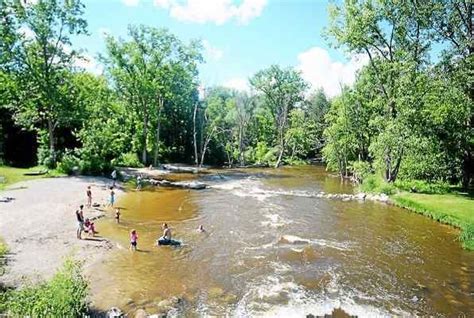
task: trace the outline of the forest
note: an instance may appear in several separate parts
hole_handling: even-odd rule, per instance
[[[76,169],[85,174],[100,174],[110,171],[116,166],[155,166],[167,162],[179,162],[196,165],[241,166],[274,166],[300,164],[322,159],[330,170],[360,182],[374,174],[382,176],[389,184],[401,180],[420,180],[468,186],[472,183],[474,164],[473,97],[473,55],[474,51],[472,5],[470,1],[347,1],[329,5],[330,24],[323,31],[328,43],[352,56],[365,56],[369,62],[358,72],[354,85],[342,87],[340,96],[328,98],[320,88],[310,86],[293,66],[270,65],[248,78],[249,90],[241,91],[220,87],[202,87],[199,75],[199,65],[204,63],[202,43],[198,39],[185,43],[170,30],[141,25],[129,25],[126,38],[106,36],[106,52],[98,57],[103,70],[102,76],[89,73],[78,63],[85,58],[81,49],[72,45],[74,37],[88,35],[87,22],[84,18],[84,5],[78,0],[44,0],[33,4],[26,1],[0,0],[0,162],[6,165],[21,166],[40,164],[69,173]]]

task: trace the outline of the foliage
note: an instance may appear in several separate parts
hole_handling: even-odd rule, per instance
[[[136,153],[130,152],[120,155],[120,156],[117,160],[113,160],[112,163],[114,166],[135,167],[143,167],[143,165],[140,161]]]
[[[0,296],[4,300],[0,302],[0,312],[15,316],[50,317],[83,317],[87,312],[88,308],[88,304],[86,300],[88,289],[88,285],[81,273],[81,267],[79,263],[68,259],[61,270],[53,277],[51,281],[34,286],[27,286],[21,289],[9,291]]]
[[[366,193],[383,193],[389,195],[393,194],[397,191],[393,184],[386,182],[381,176],[376,174],[372,174],[372,175],[367,176],[363,182],[359,185],[359,191]]]
[[[353,177],[357,183],[363,183],[366,178],[370,176],[373,172],[373,170],[369,162],[365,161],[355,161],[350,163],[350,170],[352,171]]]
[[[15,102],[9,104],[15,113],[14,117],[16,122],[27,129],[32,129],[48,133],[39,139],[43,146],[47,145],[50,155],[44,155],[44,163],[53,168],[57,160],[56,147],[56,130],[61,127],[66,127],[70,124],[70,120],[75,118],[75,104],[71,103],[70,96],[71,87],[70,75],[73,68],[73,63],[79,56],[77,52],[71,48],[71,36],[85,34],[87,26],[86,22],[82,17],[84,7],[80,1],[57,1],[49,0],[32,3],[13,1],[7,1],[7,7],[11,9],[10,19],[14,29],[9,31],[16,33],[16,38],[11,46],[13,55],[11,62],[13,66],[16,85],[20,88],[16,90]],[[19,25],[28,32],[20,30]]]
[[[456,182],[462,179],[465,186],[469,183],[473,158],[472,139],[472,84],[466,88],[465,83],[470,81],[470,76],[458,68],[459,63],[467,67],[469,60],[469,38],[466,42],[464,21],[471,21],[472,15],[463,2],[422,2],[344,1],[342,5],[330,5],[330,23],[325,33],[336,47],[343,47],[353,54],[364,54],[369,60],[369,64],[360,71],[352,88],[346,88],[339,97],[334,100],[326,117],[327,127],[324,132],[326,143],[323,153],[329,168],[337,171],[346,176],[352,173],[348,167],[350,161],[368,161],[377,171],[381,171],[386,181],[394,182],[399,178],[406,179],[441,180]],[[430,49],[438,42],[444,46],[443,58],[437,65],[430,61]],[[462,77],[464,82],[458,81]]]
[[[110,36],[106,38],[107,55],[102,57],[108,76],[113,82],[120,96],[126,103],[134,121],[141,134],[140,147],[142,151],[142,164],[148,164],[147,154],[150,149],[149,144],[150,139],[155,150],[154,157],[154,164],[157,164],[160,143],[161,117],[165,107],[174,106],[176,102],[192,104],[192,100],[196,95],[197,86],[195,78],[197,74],[197,65],[202,58],[199,52],[201,46],[196,42],[192,42],[188,45],[184,44],[166,29],[159,29],[143,26],[135,27],[130,25],[128,32],[130,40],[126,42],[120,39],[116,39]],[[151,132],[155,132],[153,139]]]
[[[393,184],[399,189],[405,191],[417,193],[434,194],[445,194],[450,192],[450,185],[445,182],[429,182],[422,180],[398,180]]]
[[[275,168],[279,166],[282,160],[287,147],[285,135],[289,124],[289,115],[292,110],[303,102],[304,98],[304,93],[309,85],[304,81],[299,72],[294,69],[290,68],[283,69],[276,65],[273,65],[268,68],[258,72],[250,79],[250,83],[258,92],[262,94],[263,98],[262,102],[273,118],[274,124],[274,141],[278,150],[278,156],[275,164]]]
[[[57,169],[57,170],[61,172],[69,175],[72,174],[80,169],[80,159],[75,153],[71,151],[72,152],[66,152],[63,156],[60,163],[58,164]]]

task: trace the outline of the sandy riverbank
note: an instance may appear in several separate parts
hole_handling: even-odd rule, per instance
[[[93,201],[100,204],[100,208],[85,208],[84,213],[87,218],[99,217],[111,212],[111,208],[104,208],[109,196],[109,191],[107,186],[111,184],[111,180],[103,178],[91,177],[64,177],[60,178],[41,179],[14,184],[8,189],[0,193],[1,196],[11,197],[15,199],[8,203],[0,203],[0,235],[5,241],[9,249],[6,272],[0,279],[4,284],[16,286],[45,279],[50,278],[62,264],[65,257],[72,255],[78,259],[84,260],[86,268],[93,264],[106,255],[113,245],[99,234],[96,238],[89,238],[85,233],[82,240],[76,239],[76,230],[77,226],[75,211],[81,204],[86,204],[86,188],[90,184],[93,196]],[[117,198],[123,191],[116,189]]]

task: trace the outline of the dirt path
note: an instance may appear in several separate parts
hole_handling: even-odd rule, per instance
[[[90,184],[93,196],[93,202],[101,204],[99,208],[84,208],[84,217],[89,218],[99,217],[112,212],[111,208],[103,208],[108,201],[110,191],[107,187],[111,181],[104,178],[80,177],[65,177],[61,178],[40,179],[15,184],[6,191],[0,192],[0,196],[11,197],[15,199],[8,203],[0,203],[0,235],[5,241],[9,249],[6,272],[0,279],[5,284],[15,286],[51,277],[62,264],[65,257],[72,255],[79,259],[85,260],[85,267],[89,266],[106,255],[105,251],[109,250],[113,247],[110,242],[101,237],[79,240],[75,237],[77,225],[75,211],[81,204],[86,204],[86,188]],[[123,191],[116,189],[117,198]],[[87,234],[83,234],[83,238],[87,238]]]

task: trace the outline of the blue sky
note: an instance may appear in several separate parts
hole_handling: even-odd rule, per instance
[[[75,47],[86,49],[91,63],[86,67],[98,73],[99,66],[93,62],[98,53],[104,53],[104,33],[126,38],[128,24],[143,24],[160,28],[164,26],[183,40],[200,39],[204,42],[204,55],[206,62],[200,68],[200,78],[204,86],[223,85],[244,90],[247,78],[259,70],[273,64],[292,66],[300,70],[313,87],[323,87],[330,96],[337,94],[341,83],[351,84],[355,72],[366,60],[345,57],[343,52],[331,49],[321,33],[328,22],[327,9],[328,2],[320,0],[85,0],[85,17],[88,21],[90,36],[77,38],[74,42]]]

